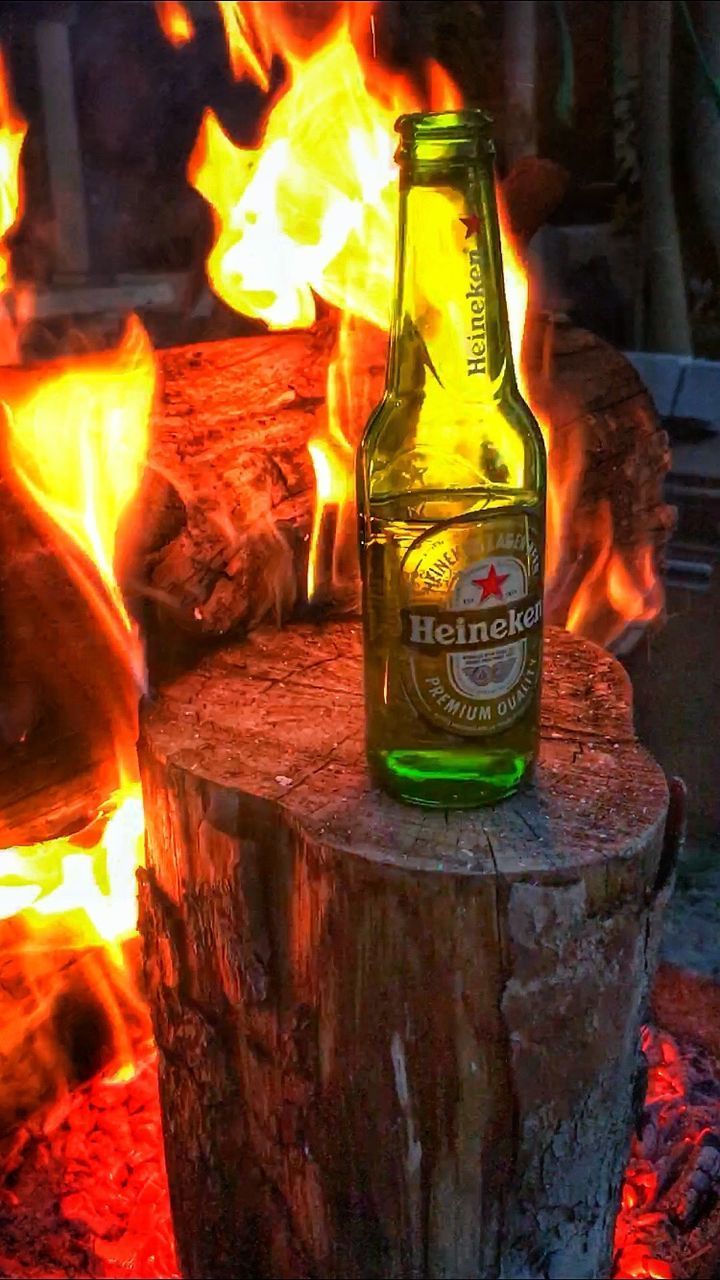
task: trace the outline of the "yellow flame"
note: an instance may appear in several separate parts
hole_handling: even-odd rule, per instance
[[[235,79],[240,79],[244,76],[250,76],[265,92],[269,88],[269,82],[266,67],[256,51],[253,42],[253,36],[257,39],[250,15],[254,6],[250,5],[245,6],[233,0],[217,0],[224,27],[231,69]]]
[[[316,296],[380,328],[388,329],[392,300],[398,199],[394,123],[400,111],[419,109],[421,102],[409,83],[374,65],[371,74],[372,91],[351,28],[354,19],[369,15],[372,6],[346,7],[326,38],[304,49],[283,41],[289,79],[287,89],[273,107],[259,148],[239,148],[231,141],[212,112],[206,111],[189,165],[189,178],[215,211],[216,239],[206,267],[215,292],[237,310],[263,320],[271,329],[306,328],[316,319]],[[326,506],[337,506],[340,523],[349,526],[344,512],[353,495],[352,463],[360,405],[352,403],[349,385],[355,363],[349,351],[349,326],[342,320],[337,351],[328,371],[327,424],[324,436],[314,438],[308,445],[316,472],[317,496],[308,572],[308,595],[315,593],[320,528]],[[445,73],[431,65],[429,76],[438,107],[458,104],[458,93]],[[262,28],[266,48],[273,43],[273,32]],[[253,31],[262,30],[256,14]],[[244,7],[232,6],[235,15]]]
[[[397,103],[386,105],[367,91],[362,67],[347,26],[343,24],[331,42],[310,55],[306,62],[290,61],[290,86],[271,111],[260,148],[238,148],[223,130],[214,114],[207,110],[189,165],[190,180],[215,210],[217,237],[206,266],[215,292],[237,310],[265,321],[272,328],[302,328],[312,324],[316,314],[315,295],[386,328],[391,305],[397,196],[393,124],[398,111]]]
[[[22,185],[20,175],[20,156],[27,130],[26,122],[16,112],[11,99],[8,74],[5,65],[4,57],[0,55],[0,292],[6,291],[10,283],[10,255],[3,241],[22,212]]]
[[[0,377],[0,393],[8,421],[8,452],[13,471],[47,537],[91,603],[110,643],[128,666],[125,686],[111,690],[113,732],[121,776],[120,786],[105,802],[99,836],[94,822],[89,833],[0,851],[0,919],[23,909],[33,920],[62,918],[69,928],[74,921],[77,944],[100,939],[113,944],[128,936],[135,924],[135,871],[141,855],[142,811],[135,753],[137,683],[142,677],[142,655],[138,633],[127,613],[113,567],[121,518],[137,489],[144,465],[156,378],[154,354],[141,323],[132,316],[118,349],[93,356],[61,360],[34,370],[8,371]]]
[[[294,37],[279,5],[225,5],[241,35],[238,70],[266,87],[271,53],[281,51],[287,67],[286,87],[267,113],[260,142],[253,148],[236,147],[211,111],[207,111],[188,168],[190,180],[213,207],[216,236],[206,269],[214,292],[238,311],[264,321],[272,329],[308,327],[316,319],[316,298],[384,330],[388,327],[392,301],[397,210],[394,121],[399,113],[422,108],[414,87],[360,51],[360,29],[372,15],[372,5],[342,5],[337,21],[321,37],[304,43]],[[548,446],[549,464],[546,578],[562,595],[581,558],[587,570],[571,601],[567,623],[603,642],[623,626],[629,598],[608,580],[614,533],[599,508],[580,528],[576,519],[585,468],[585,443],[581,432],[557,438],[528,377],[523,342],[528,302],[528,274],[502,213],[504,276],[515,367],[521,392],[536,414]],[[338,507],[337,529],[350,527],[341,514],[352,498],[352,457],[362,410],[352,389],[362,371],[362,351],[348,357],[341,329],[338,348],[328,370],[327,421],[323,434],[312,438],[310,452],[316,472],[317,497],[308,574],[309,596],[320,580],[314,560],[321,548],[320,528],[327,506]],[[429,316],[437,314],[436,348],[441,344],[453,298],[464,296],[464,283],[451,277],[463,264],[454,239],[460,233],[451,193],[426,190],[411,193],[422,206],[422,217],[413,219],[425,246],[418,252],[420,283]],[[474,421],[457,422],[449,440],[446,408],[436,387],[428,379],[422,422],[430,437],[442,433],[448,452],[459,458],[472,446]],[[459,93],[443,68],[430,64],[426,78],[433,109],[460,106]],[[504,431],[501,449],[510,484],[522,473],[520,444]],[[459,342],[430,353],[446,364],[462,357]],[[648,611],[659,608],[652,554],[648,552],[653,586],[643,596]],[[463,316],[458,313],[454,329],[465,333]]]
[[[0,380],[0,398],[4,399],[8,422],[9,453],[14,472],[35,503],[97,569],[125,631],[133,630],[114,573],[115,541],[120,519],[139,483],[147,451],[149,420],[155,389],[155,360],[149,339],[139,320],[132,316],[118,350],[56,363],[39,371],[36,378],[24,379],[23,393],[17,398]]]
[[[136,921],[136,896],[135,869],[142,862],[143,814],[139,783],[128,780],[105,804],[106,821],[104,828],[90,848],[83,847],[80,837],[62,837],[27,846],[13,847],[0,851],[0,919],[14,915],[19,910],[29,910],[44,918],[62,916],[69,927],[74,912],[78,917],[74,935],[77,945],[95,942],[117,943],[132,935]]]
[[[135,871],[142,858],[143,814],[135,753],[137,685],[144,671],[139,637],[128,615],[113,568],[120,521],[138,486],[148,444],[149,420],[155,385],[155,361],[149,341],[137,318],[131,318],[118,350],[94,356],[63,359],[37,368],[0,369],[0,401],[6,424],[7,458],[19,495],[25,498],[35,524],[91,603],[109,644],[122,661],[110,665],[117,683],[107,692],[118,766],[106,800],[88,828],[71,836],[0,850],[0,920],[22,914],[24,927],[3,936],[25,956],[31,990],[35,991],[31,953],[57,946],[85,948],[101,942],[100,955],[88,953],[78,964],[106,1009],[120,1071],[131,1072],[133,1052],[125,1011],[141,1016],[132,983],[125,980],[123,941],[133,933],[136,917]],[[5,69],[0,57],[0,293],[10,285],[8,253],[2,242],[22,206],[19,162],[25,127],[12,108]],[[4,311],[0,340],[5,358],[17,333],[10,311]],[[12,315],[19,315],[29,300],[15,293]],[[98,705],[98,720],[107,719],[107,707]],[[43,1016],[43,997],[38,993],[37,1017]]]

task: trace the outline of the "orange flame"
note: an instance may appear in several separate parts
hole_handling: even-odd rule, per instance
[[[264,321],[272,329],[303,328],[314,323],[319,297],[348,316],[387,331],[392,301],[397,203],[394,121],[399,113],[421,109],[421,97],[407,80],[386,70],[363,49],[374,6],[366,4],[341,4],[329,29],[301,41],[279,5],[221,4],[228,31],[240,32],[237,71],[267,88],[271,54],[281,52],[287,67],[286,86],[267,114],[257,147],[237,148],[211,111],[206,111],[189,166],[189,179],[214,209],[216,237],[206,268],[214,292],[238,311]],[[662,608],[662,594],[649,547],[624,558],[614,547],[610,506],[577,517],[586,462],[583,438],[556,435],[535,396],[523,341],[528,305],[528,271],[513,241],[500,201],[505,283],[516,370],[521,391],[538,418],[549,450],[546,581],[548,596],[570,628],[611,644],[631,622],[645,623]],[[364,415],[356,392],[365,353],[353,348],[343,324],[328,372],[326,425],[308,444],[316,476],[316,501],[308,578],[308,596],[322,594],[327,584],[328,528],[333,521],[340,543],[353,496],[352,461]],[[429,105],[437,110],[460,106],[460,93],[442,67],[430,63],[426,76]],[[428,208],[429,236],[439,234],[448,197],[439,194],[436,208]],[[449,290],[441,272],[427,290],[441,306]],[[337,563],[349,564],[346,550],[333,551],[333,591],[338,587]],[[437,261],[437,240],[427,262]]]
[[[373,63],[371,92],[357,46],[360,23],[372,15],[372,5],[342,6],[331,31],[303,44],[286,24],[281,31],[276,6],[253,6],[252,27],[265,51],[281,47],[288,66],[288,85],[269,115],[260,147],[240,149],[228,137],[212,112],[206,111],[189,166],[190,180],[215,210],[217,237],[206,266],[213,290],[237,310],[265,321],[271,329],[305,328],[316,319],[317,295],[350,315],[387,331],[392,301],[397,205],[394,122],[400,112],[420,109],[421,99],[410,83]],[[328,371],[327,430],[309,445],[316,474],[316,507],[308,574],[308,594],[311,599],[318,585],[317,561],[325,510],[335,509],[338,522],[349,529],[352,522],[353,458],[362,411],[349,392],[357,365],[350,357],[349,325],[341,325],[337,352]],[[460,94],[440,66],[429,64],[428,83],[434,107],[458,106]],[[245,6],[227,5],[238,23]]]
[[[573,513],[582,475],[583,454],[580,448],[573,449],[567,459],[559,459],[551,424],[539,408],[527,371],[524,342],[529,298],[529,281],[526,267],[512,235],[502,193],[498,187],[497,194],[502,246],[504,281],[514,364],[520,393],[533,410],[543,434],[548,454],[548,485],[546,515],[546,580],[552,584],[558,572],[563,551],[568,542],[567,524]]]
[[[4,58],[0,53],[0,292],[4,292],[10,286],[10,255],[4,243],[5,238],[22,212],[22,188],[19,165],[21,152],[27,130],[27,123],[16,113],[12,101]]]
[[[498,195],[503,251],[504,278],[515,367],[520,391],[533,410],[544,435],[548,456],[546,567],[547,590],[550,596],[567,571],[567,562],[583,556],[588,563],[569,603],[565,623],[568,630],[597,639],[608,646],[630,627],[650,622],[663,608],[663,591],[656,572],[652,548],[647,544],[623,556],[613,545],[614,533],[610,503],[602,501],[590,517],[578,523],[576,512],[583,478],[585,462],[582,440],[567,441],[563,448],[539,404],[528,371],[524,343],[529,291],[527,270],[513,240],[500,191]]]
[[[23,194],[20,166],[20,158],[27,129],[27,123],[18,113],[12,101],[9,79],[4,57],[0,51],[0,365],[16,364],[18,357],[17,314],[29,309],[27,290],[11,299],[10,290],[12,286],[10,252],[6,244],[6,237],[22,214]]]
[[[37,931],[43,922],[35,917],[61,917],[69,935],[64,938],[65,944],[119,943],[133,934],[136,922],[136,898],[135,869],[142,861],[143,814],[139,783],[129,780],[109,797],[99,820],[101,830],[89,847],[83,847],[82,836],[63,837],[28,846],[14,847],[0,851],[0,920],[22,911],[29,912]]]
[[[155,11],[163,33],[173,46],[180,47],[191,41],[195,34],[195,28],[190,14],[185,5],[178,0],[155,0]]]
[[[89,826],[73,835],[0,850],[0,918],[8,923],[3,932],[3,949],[22,953],[23,974],[38,1003],[32,1017],[45,1018],[49,995],[46,980],[37,985],[37,962],[43,950],[93,947],[100,942],[102,951],[84,954],[77,965],[103,1005],[114,1044],[116,1068],[126,1079],[134,1067],[128,1012],[146,1032],[146,1017],[125,967],[124,942],[134,931],[136,912],[135,870],[142,856],[143,815],[135,752],[138,683],[143,679],[140,639],[126,611],[113,567],[121,520],[138,485],[148,444],[148,425],[155,384],[155,363],[149,340],[138,320],[131,318],[118,350],[94,356],[60,360],[35,369],[6,367],[0,370],[0,401],[5,421],[3,462],[44,544],[51,547],[91,607],[107,640],[112,678],[106,694],[103,672],[76,673],[93,704],[98,724],[111,731],[117,759],[113,770],[103,770],[107,796]],[[19,160],[25,127],[12,108],[5,71],[0,58],[0,242],[13,224],[21,204]],[[18,295],[3,312],[2,347],[4,356],[15,346]],[[7,251],[0,245],[0,290],[7,291],[10,280]],[[22,1036],[27,1029],[21,1016],[11,1034]],[[72,671],[72,651],[62,655],[66,669]],[[54,652],[47,652],[48,671],[56,660]],[[60,964],[56,979],[59,989],[64,981]],[[67,635],[67,629],[58,624],[57,634]]]
[[[75,921],[74,935],[78,946],[101,940],[115,944],[132,933],[135,921],[135,870],[141,856],[142,807],[135,754],[137,687],[143,676],[142,650],[137,630],[127,613],[113,567],[121,518],[138,486],[147,450],[149,420],[155,385],[155,362],[149,340],[140,322],[132,316],[118,350],[92,356],[60,360],[39,370],[7,371],[0,384],[8,425],[8,452],[14,475],[32,506],[32,512],[85,596],[127,673],[123,686],[112,688],[110,713],[121,781],[88,832],[0,852],[0,919],[25,909],[39,928],[41,918],[62,918],[67,928]]]
[[[269,60],[269,50],[262,37],[263,23],[260,16],[262,5],[251,3],[244,5],[234,0],[217,0],[225,32],[228,54],[233,77],[238,80],[246,76],[252,79],[266,92],[269,86],[267,67]],[[256,10],[258,15],[257,22],[252,19]]]
[[[118,350],[76,360],[63,360],[35,375],[21,375],[18,381],[22,391],[0,384],[8,421],[9,454],[15,475],[37,507],[82,553],[65,557],[71,572],[92,602],[122,655],[129,646],[137,679],[142,679],[142,654],[138,634],[128,617],[114,570],[115,541],[121,517],[140,481],[148,444],[148,423],[155,390],[155,364],[151,344],[138,318],[131,317]],[[95,579],[99,573],[106,594],[98,592]]]

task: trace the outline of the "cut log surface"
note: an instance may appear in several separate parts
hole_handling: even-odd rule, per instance
[[[134,574],[134,587],[160,619],[201,639],[237,632],[267,616],[290,616],[304,587],[315,481],[306,442],[324,429],[327,367],[335,330],[326,323],[308,332],[235,339],[161,352],[164,397],[156,415],[151,465],[140,504],[145,533]],[[648,543],[661,553],[673,524],[673,511],[663,502],[662,485],[669,463],[668,442],[648,394],[628,360],[594,335],[538,317],[529,338],[529,373],[535,403],[552,423],[556,465],[572,476],[578,452],[586,458],[569,528],[564,562],[546,610],[551,621],[564,624],[570,601],[599,547],[587,535],[588,524],[610,529],[617,549],[629,551]],[[385,358],[385,336],[368,330],[359,377],[363,380],[364,404],[354,437],[363,429],[365,412],[381,397]],[[604,524],[596,516],[603,503],[608,517]]]
[[[158,1047],[167,1163],[181,1261],[187,1277],[600,1277],[609,1275],[613,1226],[630,1135],[639,1032],[671,871],[662,843],[668,793],[664,776],[633,736],[628,679],[613,658],[594,646],[551,628],[546,648],[541,757],[534,787],[491,810],[441,812],[402,806],[371,788],[364,766],[360,631],[349,623],[256,632],[245,645],[225,648],[170,684],[141,714],[140,754],[147,820],[147,867],[141,877],[140,922]]]

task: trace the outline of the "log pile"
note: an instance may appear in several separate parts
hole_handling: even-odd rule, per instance
[[[133,572],[133,589],[152,607],[151,633],[163,621],[199,638],[224,636],[247,628],[270,614],[286,619],[296,606],[305,578],[315,482],[306,444],[323,422],[326,368],[335,332],[326,324],[308,332],[231,340],[161,353],[164,387],[147,485],[141,501],[146,539]],[[566,550],[566,563],[549,614],[551,621],[563,624],[570,600],[589,564],[577,552],[584,526],[604,503],[610,513],[615,546],[624,551],[650,541],[660,556],[673,524],[673,511],[663,502],[662,485],[669,463],[668,442],[648,394],[627,359],[595,336],[539,316],[529,335],[530,371],[537,402],[551,422],[557,457],[569,469],[573,449],[585,450],[586,462]],[[379,400],[384,370],[384,337],[376,333],[368,336],[368,371]]]

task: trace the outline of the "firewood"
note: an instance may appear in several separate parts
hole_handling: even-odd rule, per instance
[[[669,797],[664,776],[633,736],[628,679],[615,660],[595,646],[551,628],[546,653],[540,765],[534,788],[488,811],[447,813],[401,806],[371,788],[364,766],[359,628],[351,622],[257,631],[243,644],[218,649],[141,709],[140,756],[147,824],[147,868],[141,875],[140,923],[160,1066],[167,1164],[183,1274],[223,1277],[608,1276],[613,1228],[630,1137],[640,1024],[673,868],[662,836]]]
[[[0,1142],[22,1121],[78,1083],[90,1078],[99,1068],[112,1061],[127,1062],[135,1046],[148,1036],[147,1015],[135,984],[139,974],[137,937],[123,944],[126,971],[119,970],[101,944],[78,945],[78,937],[60,923],[41,934],[22,916],[0,921],[0,1021],[4,1029],[0,1049]]]
[[[143,512],[144,537],[130,575],[151,637],[181,628],[198,641],[239,632],[267,616],[289,617],[303,594],[313,507],[314,477],[306,442],[322,429],[329,340],[327,325],[308,332],[240,339],[163,352],[164,400],[157,414],[148,483],[137,507]],[[529,337],[530,374],[537,404],[552,422],[558,456],[568,456],[572,449],[585,450],[587,462],[569,529],[564,562],[548,606],[550,620],[562,624],[574,594],[589,566],[579,551],[582,530],[605,503],[610,514],[614,545],[623,552],[649,542],[660,556],[675,518],[663,499],[662,485],[669,463],[668,442],[651,401],[634,369],[620,353],[590,334],[538,316]],[[369,333],[366,371],[380,397],[384,364],[384,335]]]

